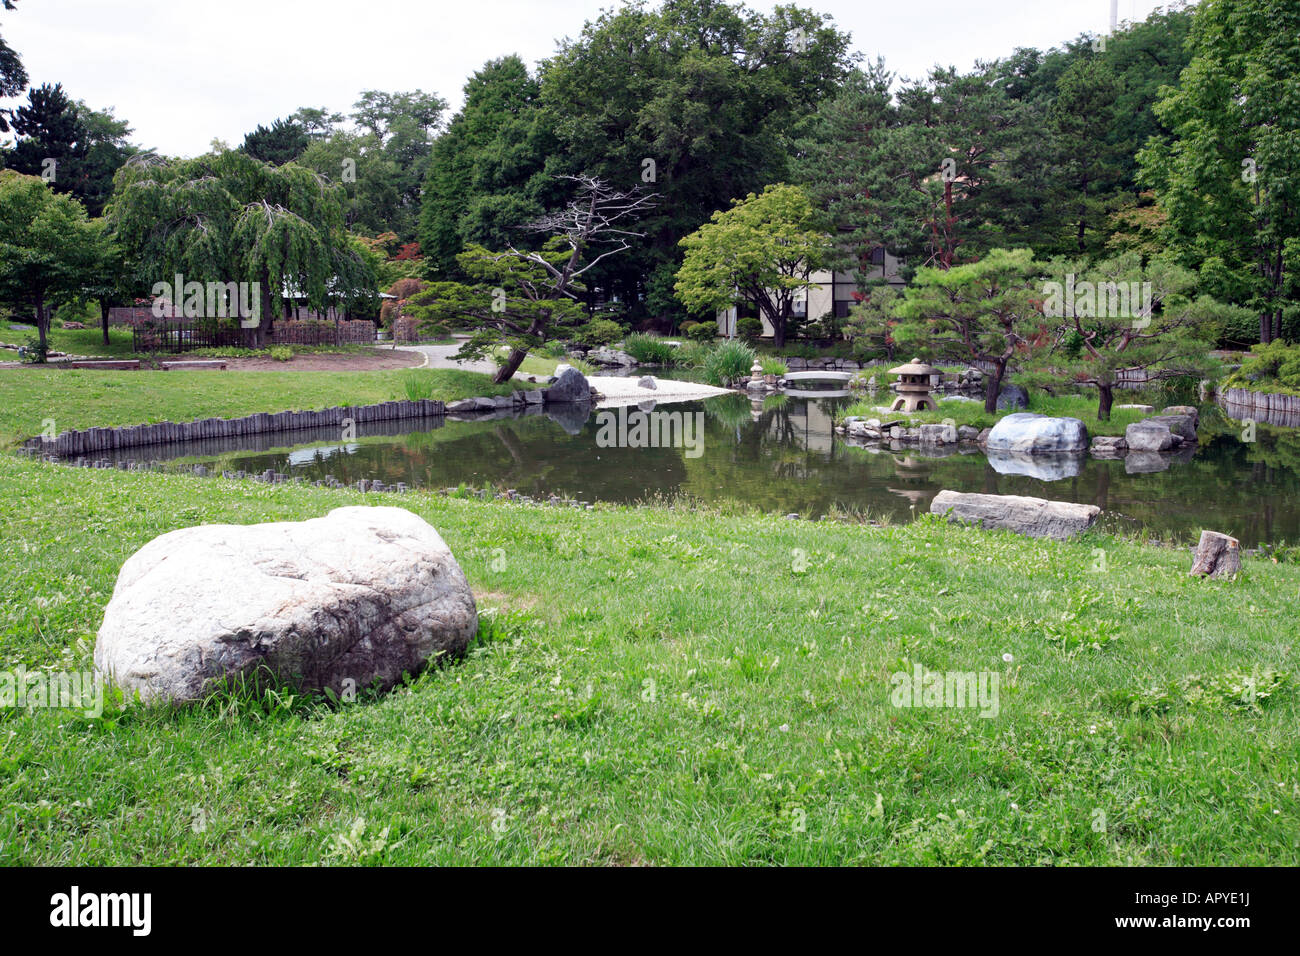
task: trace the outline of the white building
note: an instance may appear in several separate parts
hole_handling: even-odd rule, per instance
[[[812,287],[797,293],[793,305],[794,315],[801,319],[807,316],[816,321],[829,313],[840,319],[847,317],[854,300],[853,294],[858,287],[852,273],[818,270],[811,274]],[[770,337],[773,333],[770,323],[762,316],[754,303],[748,301],[717,311],[718,334],[731,339],[736,333],[736,323],[740,318],[751,317],[759,318],[763,325],[763,335]],[[884,279],[892,287],[901,290],[905,284],[900,274],[901,261],[881,248],[872,255],[872,269],[867,279]]]

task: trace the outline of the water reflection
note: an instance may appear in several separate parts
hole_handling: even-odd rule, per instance
[[[854,446],[833,431],[834,416],[851,398],[808,398],[788,393],[754,398],[738,393],[701,402],[660,405],[659,410],[704,413],[703,454],[691,459],[684,448],[601,448],[596,441],[597,421],[589,409],[503,411],[482,420],[437,419],[369,426],[353,441],[340,443],[337,429],[282,434],[172,448],[166,451],[215,470],[279,471],[314,481],[330,476],[348,484],[364,478],[424,487],[493,485],[540,497],[555,494],[621,503],[682,494],[709,501],[735,499],[772,513],[800,512],[814,517],[842,508],[900,522],[925,509],[939,489],[1026,495],[1096,504],[1106,513],[1103,522],[1118,529],[1145,528],[1152,536],[1193,540],[1203,527],[1231,533],[1248,545],[1300,541],[1300,440],[1295,432],[1262,428],[1257,442],[1242,442],[1239,426],[1211,407],[1202,413],[1202,445],[1177,452],[1103,460],[1082,456],[1043,458],[984,456],[968,446],[925,450],[900,445]],[[163,450],[137,450],[135,458],[162,459]]]

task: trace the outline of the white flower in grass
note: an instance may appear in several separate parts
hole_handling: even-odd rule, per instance
[[[1010,653],[1004,653],[1002,656],[1002,660],[1006,663],[1012,663],[1015,657]]]

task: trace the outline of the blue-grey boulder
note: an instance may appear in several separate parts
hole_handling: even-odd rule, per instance
[[[591,402],[591,387],[585,376],[574,367],[566,365],[557,366],[557,373],[553,384],[543,392],[545,404],[582,404]]]

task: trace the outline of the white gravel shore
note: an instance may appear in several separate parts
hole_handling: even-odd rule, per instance
[[[656,389],[643,388],[637,384],[642,376],[633,375],[628,377],[610,376],[589,376],[588,381],[604,398],[599,402],[600,407],[613,407],[636,404],[649,400],[662,404],[696,400],[726,394],[730,390],[699,383],[655,378]]]

